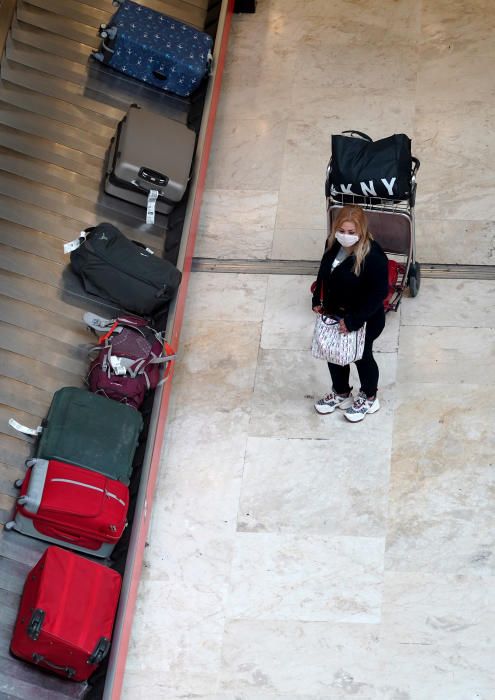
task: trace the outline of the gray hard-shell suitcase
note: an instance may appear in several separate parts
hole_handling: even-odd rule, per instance
[[[131,477],[133,459],[143,423],[141,415],[136,409],[90,392],[84,389],[72,387],[65,387],[55,392],[48,413],[41,426],[33,430],[20,425],[10,419],[9,423],[16,429],[26,433],[39,435],[36,452],[36,458],[61,461],[98,472],[127,485]]]
[[[105,188],[106,193],[148,208],[154,198],[157,211],[167,214],[184,196],[190,177],[195,146],[196,134],[185,125],[161,115],[141,108],[136,105],[131,105],[125,117],[119,124],[109,152]]]

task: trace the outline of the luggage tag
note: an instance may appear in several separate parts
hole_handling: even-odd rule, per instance
[[[86,240],[87,235],[87,231],[84,230],[80,232],[79,237],[69,242],[64,244],[64,254],[67,254],[77,249],[81,246],[82,242]]]
[[[126,368],[121,362],[121,357],[110,356],[110,364],[115,375],[120,376],[124,376],[126,373]]]
[[[147,202],[146,223],[149,224],[154,224],[155,220],[155,214],[156,202],[159,195],[159,190],[151,189],[148,194]]]
[[[11,418],[8,422],[11,427],[15,429],[15,430],[24,434],[36,437],[42,433],[43,427],[39,426],[34,429],[23,425],[16,421],[15,419]]]

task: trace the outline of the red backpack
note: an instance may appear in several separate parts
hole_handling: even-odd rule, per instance
[[[160,378],[160,366],[176,358],[170,345],[164,340],[163,335],[150,327],[145,319],[132,315],[128,315],[109,320],[92,314],[85,314],[84,319],[89,327],[97,333],[103,333],[99,339],[98,344],[90,353],[98,352],[90,366],[87,381],[90,391],[131,406],[137,409],[141,406],[146,392],[156,387]],[[171,365],[168,364],[165,374],[167,376]]]
[[[399,282],[399,276],[404,276],[405,270],[405,265],[392,259],[388,259],[388,294],[384,301],[384,307],[385,311],[396,310],[400,299],[402,288],[401,284]]]

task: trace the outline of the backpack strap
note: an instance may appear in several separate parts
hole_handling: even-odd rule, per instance
[[[164,341],[163,349],[166,354],[164,358],[166,363],[165,370],[161,379],[158,383],[158,387],[159,386],[165,383],[168,379],[174,361],[176,357],[176,353],[170,344],[166,341]]]
[[[108,319],[93,313],[89,312],[85,312],[83,315],[83,320],[88,327],[96,333],[103,333],[107,331],[114,321],[114,319]]]
[[[97,344],[101,345],[105,343],[105,341],[109,339],[119,325],[119,323],[118,319],[116,319],[107,332],[101,336],[100,337]]]
[[[167,363],[176,359],[176,354],[172,354],[174,355],[170,355],[155,357],[149,361],[148,362],[147,364],[163,364]]]

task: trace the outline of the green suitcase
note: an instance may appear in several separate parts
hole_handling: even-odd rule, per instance
[[[43,459],[54,459],[90,469],[127,484],[130,480],[133,459],[142,427],[142,416],[136,409],[95,394],[81,388],[67,387],[55,392],[47,417],[43,422],[42,429],[37,448],[36,457]]]

